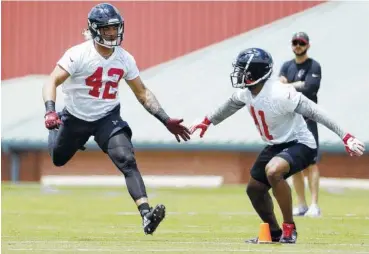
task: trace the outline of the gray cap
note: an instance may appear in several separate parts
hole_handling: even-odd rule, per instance
[[[298,32],[294,34],[292,38],[292,41],[298,40],[301,41],[306,42],[304,43],[309,44],[309,36],[304,32]]]

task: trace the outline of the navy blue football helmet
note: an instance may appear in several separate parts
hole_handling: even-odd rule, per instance
[[[234,69],[230,76],[233,87],[238,88],[244,88],[253,86],[261,82],[267,80],[271,76],[273,69],[273,60],[271,55],[266,51],[262,49],[258,48],[250,48],[240,52],[237,57],[235,62],[233,64]]]
[[[124,28],[124,21],[117,8],[110,4],[106,3],[101,3],[103,4],[99,4],[92,8],[88,15],[88,28],[94,41],[99,44],[105,47],[111,48],[120,45],[123,40]],[[116,26],[118,31],[117,37],[110,40],[106,38],[102,32],[101,28],[107,27],[110,26]]]

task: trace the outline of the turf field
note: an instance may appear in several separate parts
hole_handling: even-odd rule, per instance
[[[12,185],[2,184],[2,253],[206,253],[230,253],[234,252],[263,253],[369,253],[369,191],[349,190],[321,190],[320,201],[324,217],[316,219],[302,217],[296,219],[299,236],[297,245],[253,245],[244,243],[244,240],[257,235],[260,221],[254,212],[242,186],[224,187],[217,189],[149,189],[151,204],[162,202],[167,206],[167,216],[154,236],[145,236],[141,228],[141,219],[125,188],[74,188],[45,188],[38,185]]]

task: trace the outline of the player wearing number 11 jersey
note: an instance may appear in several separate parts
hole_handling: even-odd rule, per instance
[[[258,157],[251,170],[251,177],[247,187],[247,193],[254,208],[262,220],[270,225],[272,241],[284,243],[296,243],[297,233],[292,214],[292,205],[291,190],[285,179],[302,170],[312,163],[317,155],[317,146],[313,135],[309,130],[303,117],[304,116],[322,124],[334,132],[342,139],[349,154],[359,156],[364,153],[364,146],[362,142],[343,130],[332,120],[312,101],[308,99],[301,93],[296,91],[294,87],[283,84],[276,80],[269,79],[273,69],[273,61],[270,53],[258,48],[251,48],[241,52],[237,57],[231,77],[233,87],[243,88],[232,95],[226,102],[213,112],[205,117],[202,122],[191,127],[191,134],[197,129],[201,129],[200,137],[202,137],[211,124],[217,125],[240,109],[246,106],[262,138],[267,144]],[[281,230],[274,213],[272,199],[268,192],[271,188],[283,215],[283,223]],[[246,242],[258,243],[258,238]]]
[[[123,39],[124,29],[124,21],[118,10],[113,6],[105,3],[94,6],[88,15],[88,29],[85,34],[90,37],[88,41],[70,48],[58,62],[43,89],[43,97],[46,109],[45,120],[45,125],[49,130],[49,152],[53,162],[57,166],[62,166],[70,160],[78,149],[82,149],[90,136],[94,136],[96,142],[99,146],[110,158],[116,166],[124,175],[129,193],[139,209],[143,222],[143,226],[145,234],[152,234],[165,216],[165,205],[158,205],[153,209],[149,205],[145,187],[141,174],[138,169],[131,140],[132,132],[127,122],[123,121],[120,115],[120,106],[118,86],[120,80],[124,79],[132,90],[139,101],[146,109],[150,113],[163,123],[179,142],[181,137],[186,142],[189,138],[189,130],[180,123],[184,120],[170,118],[165,112],[151,91],[142,82],[134,58],[120,46]],[[65,95],[65,109],[59,113],[55,113],[56,87],[61,84]]]

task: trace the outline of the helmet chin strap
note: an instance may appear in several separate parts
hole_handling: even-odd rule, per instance
[[[100,45],[107,48],[113,48],[119,46],[123,40],[123,28],[120,28],[116,39],[112,41],[106,40],[97,28],[96,32],[99,35],[95,37],[95,42]],[[110,44],[116,44],[114,45],[108,45]],[[121,33],[121,37],[120,35]]]
[[[112,48],[116,46],[112,46],[106,45],[104,44],[99,42],[99,41],[95,39],[94,41],[101,46],[107,48]]]
[[[273,68],[272,66],[269,71],[264,76],[253,82],[248,84],[245,84],[245,81],[244,83],[245,87],[251,87],[258,84],[261,81],[267,79],[269,75],[271,75]]]
[[[120,42],[119,45],[117,42],[119,38],[117,38],[117,39],[113,41],[116,45],[112,45],[106,44],[109,42],[103,38],[102,38],[104,42],[104,43],[99,42],[98,38],[96,36],[94,41],[101,46],[105,47],[106,48],[114,48],[120,46]]]

